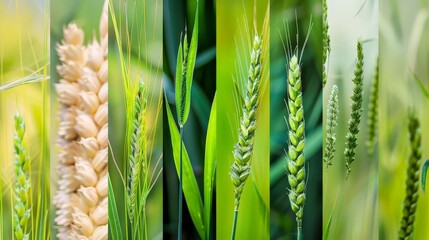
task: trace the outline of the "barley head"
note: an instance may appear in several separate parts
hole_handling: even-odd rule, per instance
[[[287,162],[287,170],[288,180],[290,187],[289,193],[288,195],[293,212],[296,214],[297,228],[301,230],[304,207],[306,196],[305,191],[306,185],[305,176],[306,178],[305,169],[304,144],[305,144],[305,132],[304,111],[302,102],[303,98],[302,91],[301,72],[297,56],[293,55],[289,62],[289,68],[287,81],[288,85],[288,97],[287,101],[288,111],[288,119],[289,131],[288,136],[289,140],[288,149],[286,156]]]
[[[414,227],[413,227],[417,205],[419,188],[419,177],[420,163],[422,154],[421,145],[421,133],[420,124],[414,113],[410,113],[409,118],[408,128],[410,145],[411,145],[411,152],[408,159],[408,163],[406,185],[406,196],[403,203],[403,214],[402,219],[400,224],[399,239],[409,239],[413,233]]]
[[[363,63],[364,58],[361,40],[357,42],[357,60],[355,68],[353,81],[354,85],[353,94],[351,98],[352,100],[352,111],[351,116],[348,122],[348,132],[346,136],[346,146],[344,154],[345,154],[346,167],[347,169],[346,178],[348,177],[351,171],[351,164],[355,159],[356,148],[357,146],[358,135],[360,128],[361,117],[363,109]]]
[[[14,189],[15,191],[15,197],[14,216],[13,214],[14,222],[14,235],[17,240],[28,239],[30,234],[27,226],[30,216],[29,189],[30,191],[29,165],[30,163],[23,144],[23,140],[25,132],[25,124],[23,119],[21,115],[17,112],[15,116],[15,132],[13,138],[14,142],[15,162],[15,171],[16,177]]]
[[[338,88],[335,84],[332,89],[327,108],[327,112],[326,133],[325,150],[323,159],[328,168],[332,164],[332,160],[334,156],[336,150],[335,146],[336,142],[336,129],[338,122],[339,109],[338,98]]]
[[[253,42],[246,89],[246,93],[243,106],[242,107],[242,114],[240,121],[238,141],[235,146],[233,151],[234,161],[231,167],[231,178],[235,188],[234,192],[235,196],[235,210],[238,210],[243,189],[251,170],[251,160],[253,152],[254,135],[256,128],[256,115],[258,103],[258,99],[259,87],[261,79],[262,67],[261,55],[262,51],[262,39],[257,35],[255,35]]]
[[[129,175],[129,181],[128,191],[129,197],[129,213],[131,221],[133,220],[136,208],[137,196],[138,194],[139,180],[142,174],[145,175],[145,167],[146,145],[146,131],[145,126],[147,97],[146,94],[146,89],[143,82],[141,80],[138,86],[137,93],[135,99],[133,113],[134,118],[132,119],[133,131],[130,142],[131,148],[129,154],[129,162],[130,166]]]
[[[368,109],[368,118],[367,122],[368,130],[368,136],[367,145],[369,154],[373,153],[376,142],[377,123],[378,119],[377,114],[378,116],[378,96],[379,74],[379,62],[377,59],[377,64],[373,83],[371,87],[371,91]]]

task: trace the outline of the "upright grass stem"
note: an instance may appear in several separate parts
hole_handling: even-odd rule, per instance
[[[182,179],[183,175],[182,156],[183,140],[183,126],[180,126],[180,158],[179,177],[179,202],[178,221],[178,240],[181,240],[182,238],[182,227],[183,221],[182,223],[183,204],[183,183]]]
[[[238,209],[235,209],[234,212],[234,216],[233,220],[232,231],[231,240],[235,240],[236,228],[237,221],[238,215]]]

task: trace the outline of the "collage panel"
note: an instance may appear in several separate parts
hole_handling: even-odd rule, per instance
[[[271,222],[270,227],[271,239],[318,239],[322,234],[322,109],[322,43],[322,29],[321,2],[310,0],[306,1],[271,1],[271,19],[270,30],[271,34],[270,59],[271,63],[270,120],[271,124],[270,133],[270,191],[271,209],[270,214]]]
[[[51,239],[74,239],[91,238],[106,239],[108,232],[108,191],[107,187],[108,135],[108,85],[107,81],[108,67],[107,56],[108,20],[107,1],[79,1],[71,2],[63,1],[52,1],[50,7],[50,28],[51,78],[52,134],[50,149],[52,154],[51,177],[51,197],[52,201],[51,226]]]
[[[49,43],[47,38],[49,31],[49,6],[42,1],[0,1],[0,162],[0,239],[47,239],[51,236],[49,216],[53,213],[50,209],[50,154],[49,150],[50,140],[50,121],[49,60]]]
[[[109,239],[163,239],[163,180],[162,176],[163,166],[163,125],[162,106],[163,102],[162,83],[163,52],[162,39],[162,10],[163,4],[161,0],[151,1],[113,1],[109,2],[109,93],[109,141],[110,145],[109,160]]]
[[[428,69],[429,35],[428,2],[380,1],[380,72],[379,111],[378,115],[380,119],[379,138],[379,150],[380,160],[378,168],[379,174],[379,202],[380,206],[378,226],[379,232],[379,239],[428,239],[429,233],[428,223],[429,211],[429,196],[425,191],[426,179],[429,163],[429,138],[426,134],[429,130],[428,122],[429,118],[429,73]]]
[[[369,1],[348,3],[328,0],[324,2],[325,13],[323,30],[325,34],[324,49],[326,58],[324,64],[326,81],[324,83],[324,130],[323,181],[323,222],[324,236],[328,239],[377,239],[378,233],[378,174],[377,111],[376,106],[378,78],[377,74],[378,44],[378,1]]]
[[[163,76],[163,83],[165,99],[164,116],[164,167],[163,171],[164,221],[164,239],[215,239],[216,234],[215,221],[216,217],[214,191],[215,193],[216,138],[216,29],[214,1],[207,1],[185,0],[181,1],[165,0],[163,9],[164,17],[163,29],[164,33]]]
[[[269,179],[269,131],[270,125],[269,90],[270,86],[269,79],[270,67],[269,54],[270,34],[269,30],[270,12],[269,1],[230,1],[222,0],[217,2],[216,16],[217,26],[217,46],[216,50],[217,58],[217,144],[216,189],[216,239],[269,239],[270,190]]]

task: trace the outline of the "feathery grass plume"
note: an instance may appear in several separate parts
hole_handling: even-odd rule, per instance
[[[146,93],[146,89],[143,82],[141,80],[138,85],[137,92],[135,98],[133,113],[134,118],[132,122],[133,126],[133,131],[131,137],[130,143],[131,147],[129,154],[129,162],[130,166],[128,180],[128,190],[129,194],[128,198],[129,204],[129,213],[131,221],[133,221],[135,213],[136,208],[139,185],[139,180],[142,174],[144,177],[146,174],[145,164],[146,150],[146,131],[145,127],[146,113],[147,98]]]
[[[413,227],[417,205],[419,188],[419,177],[420,163],[422,154],[421,149],[421,135],[420,124],[414,112],[409,114],[409,121],[408,125],[409,139],[411,147],[411,152],[409,156],[408,163],[406,185],[406,196],[403,203],[403,214],[400,226],[399,235],[399,239],[409,239],[413,233],[414,227]]]
[[[292,209],[296,216],[297,227],[299,236],[301,231],[303,214],[306,196],[305,191],[306,185],[305,176],[306,178],[305,169],[304,144],[305,144],[305,131],[304,110],[302,102],[303,98],[302,91],[301,72],[297,56],[294,54],[289,61],[288,82],[288,97],[287,101],[288,111],[288,119],[289,131],[288,135],[289,141],[287,155],[287,172],[290,189],[288,195]]]
[[[327,167],[331,166],[333,157],[336,150],[335,146],[336,142],[336,129],[338,122],[337,123],[339,113],[338,94],[338,88],[335,84],[332,89],[327,108],[327,112],[326,133],[326,145],[323,159]]]
[[[377,64],[376,68],[375,75],[372,86],[371,87],[371,93],[368,108],[369,112],[368,113],[368,118],[367,122],[368,130],[368,139],[366,143],[368,148],[368,153],[371,154],[373,153],[376,142],[376,138],[378,115],[378,96],[379,74],[379,61],[377,58]]]
[[[323,0],[322,19],[322,29],[323,27],[322,36],[323,42],[322,59],[323,69],[322,78],[322,82],[323,88],[326,84],[327,80],[327,62],[331,49],[330,43],[329,26],[327,16],[328,8],[327,4],[327,0]]]
[[[256,128],[256,114],[258,103],[258,96],[262,70],[262,63],[261,59],[262,47],[262,39],[256,34],[253,41],[248,77],[244,102],[242,109],[242,115],[240,119],[240,123],[238,141],[235,146],[233,151],[234,157],[234,161],[231,167],[231,177],[233,184],[235,187],[234,193],[235,197],[234,218],[234,223],[232,235],[232,239],[234,239],[236,222],[241,196],[247,179],[251,170],[251,160],[253,152],[254,135]]]
[[[357,47],[357,59],[354,74],[353,82],[354,84],[352,100],[352,111],[351,116],[348,122],[348,127],[349,131],[346,136],[346,147],[344,152],[345,156],[347,172],[346,177],[347,179],[351,171],[351,164],[355,159],[355,153],[357,145],[358,135],[360,128],[361,117],[363,109],[363,70],[364,58],[362,46],[362,42],[358,40]]]
[[[108,132],[107,123],[108,117],[107,92],[107,0],[104,5],[100,26],[101,46],[95,38],[87,47],[83,46],[84,36],[83,31],[74,24],[69,24],[64,30],[64,40],[57,46],[57,50],[61,64],[56,68],[61,78],[60,82],[55,86],[62,106],[60,116],[60,128],[58,132],[58,144],[60,148],[58,159],[59,163],[57,171],[60,177],[58,183],[59,189],[54,200],[57,207],[57,216],[55,220],[58,230],[58,239],[85,239],[92,238],[107,239],[107,177],[108,143],[107,139]]]
[[[27,226],[30,216],[30,207],[29,198],[30,180],[28,171],[29,165],[29,160],[26,154],[25,149],[23,144],[23,140],[25,132],[25,125],[24,120],[21,115],[17,112],[15,116],[15,132],[13,138],[14,142],[15,160],[15,171],[16,177],[14,189],[15,191],[15,202],[13,220],[14,218],[14,235],[17,240],[28,239],[30,234]]]

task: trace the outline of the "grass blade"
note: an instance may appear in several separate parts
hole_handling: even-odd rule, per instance
[[[111,239],[116,240],[125,239],[122,233],[122,229],[121,229],[119,216],[118,211],[118,209],[116,205],[115,195],[111,181],[110,176],[108,176],[108,190],[109,200],[108,209],[109,215],[110,215],[108,219],[109,225],[109,235],[113,238]]]
[[[426,160],[423,166],[422,171],[422,178],[421,176],[422,186],[423,192],[425,192],[425,188],[427,175],[429,167],[429,159],[427,160]]]
[[[195,227],[197,230],[201,238],[204,238],[203,210],[203,206],[201,196],[193,170],[186,148],[183,143],[183,163],[183,190],[188,208]],[[177,172],[179,175],[180,155],[180,151],[179,147],[180,141],[180,135],[176,125],[167,100],[166,98],[166,108],[169,128],[171,136],[171,144],[172,144],[174,160]]]
[[[216,127],[217,123],[216,119],[217,113],[216,94],[212,105],[208,128],[206,140],[205,159],[204,174],[204,215],[205,219],[204,223],[206,227],[206,239],[209,239],[210,235],[210,226],[212,205],[213,187],[215,180],[215,173],[217,160],[216,157]]]

